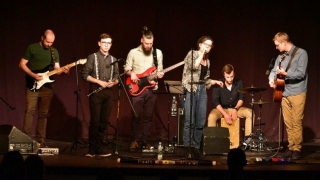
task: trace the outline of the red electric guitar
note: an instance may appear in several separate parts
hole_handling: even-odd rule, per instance
[[[137,84],[132,81],[130,75],[126,80],[126,85],[128,89],[130,94],[133,96],[138,96],[143,93],[146,89],[155,87],[156,84],[149,83],[153,80],[157,79],[157,74],[156,67],[154,66],[152,66],[144,72],[140,74],[136,74],[139,79]],[[180,66],[184,64],[184,61],[182,61],[163,70],[162,72],[165,73]]]

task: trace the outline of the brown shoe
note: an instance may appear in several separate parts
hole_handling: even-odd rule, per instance
[[[139,149],[139,145],[137,141],[133,141],[130,146],[130,149]]]
[[[141,146],[143,150],[144,149],[151,149],[152,146],[146,142],[143,142]]]

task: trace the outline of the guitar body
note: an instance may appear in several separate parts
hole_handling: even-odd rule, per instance
[[[275,85],[273,97],[273,101],[276,102],[281,102],[282,97],[282,93],[284,90],[285,81],[284,80],[285,77],[281,75],[277,74],[279,75],[275,76],[275,81],[274,79]],[[281,68],[281,62],[285,59],[286,55],[286,53],[283,53],[279,61],[279,68]]]
[[[51,65],[48,65],[48,66],[41,70],[39,70],[33,71],[33,72],[43,76],[43,79],[39,81],[37,81],[31,77],[32,76],[26,75],[27,88],[28,87],[31,91],[35,91],[39,89],[40,89],[40,88],[44,83],[45,85],[45,81],[51,82],[55,82],[54,81],[53,79],[49,79],[49,76],[47,74],[51,68]]]
[[[139,79],[138,83],[134,83],[131,79],[131,77],[128,77],[126,80],[126,86],[128,87],[129,91],[129,93],[133,96],[138,96],[142,94],[146,89],[155,87],[156,84],[152,84],[149,82],[153,79],[148,79],[149,75],[151,75],[156,69],[156,67],[154,66],[152,66],[144,72],[140,74],[137,74],[137,76]]]
[[[146,89],[155,87],[157,85],[155,84],[151,84],[150,82],[155,79],[156,79],[157,75],[156,72],[157,68],[154,66],[152,66],[144,72],[140,74],[136,74],[139,79],[138,83],[134,83],[131,79],[131,77],[128,77],[126,80],[126,85],[130,94],[133,96],[138,96],[143,93]],[[184,64],[184,61],[182,61],[178,63],[167,68],[162,70],[161,72],[165,73]]]
[[[282,92],[283,94],[285,82],[283,77],[280,76],[276,78],[275,83],[276,86],[274,90],[273,99],[274,102],[281,102],[282,96]]]
[[[87,60],[88,59],[79,59],[78,61],[74,62],[58,69],[57,69],[50,71],[49,72],[50,65],[45,68],[44,70],[34,71],[33,72],[38,74],[42,76],[42,80],[38,81],[35,81],[31,76],[27,75],[26,78],[27,86],[31,91],[35,91],[40,89],[43,85],[47,83],[51,83],[55,81],[51,79],[50,80],[50,75],[51,76],[59,72],[63,71],[63,69],[64,67],[68,67],[70,68],[79,64],[85,64]]]
[[[34,87],[36,90],[40,89],[43,85],[47,83],[51,83],[55,81],[50,79],[49,78],[48,73],[50,72],[48,71],[44,73],[37,73],[37,74],[42,76],[42,80],[38,81],[35,81],[35,83]],[[32,88],[31,90],[33,90]]]

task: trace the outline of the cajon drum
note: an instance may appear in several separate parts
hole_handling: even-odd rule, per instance
[[[221,127],[225,127],[229,129],[230,139],[230,149],[237,148],[239,147],[240,143],[240,121],[238,117],[231,125],[227,124],[224,118],[221,118]]]

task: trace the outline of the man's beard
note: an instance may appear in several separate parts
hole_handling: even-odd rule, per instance
[[[152,47],[150,50],[146,50],[143,46],[142,49],[145,55],[150,55],[151,53]]]
[[[42,40],[41,43],[41,44],[44,49],[49,49],[51,47],[47,47],[43,42]]]

